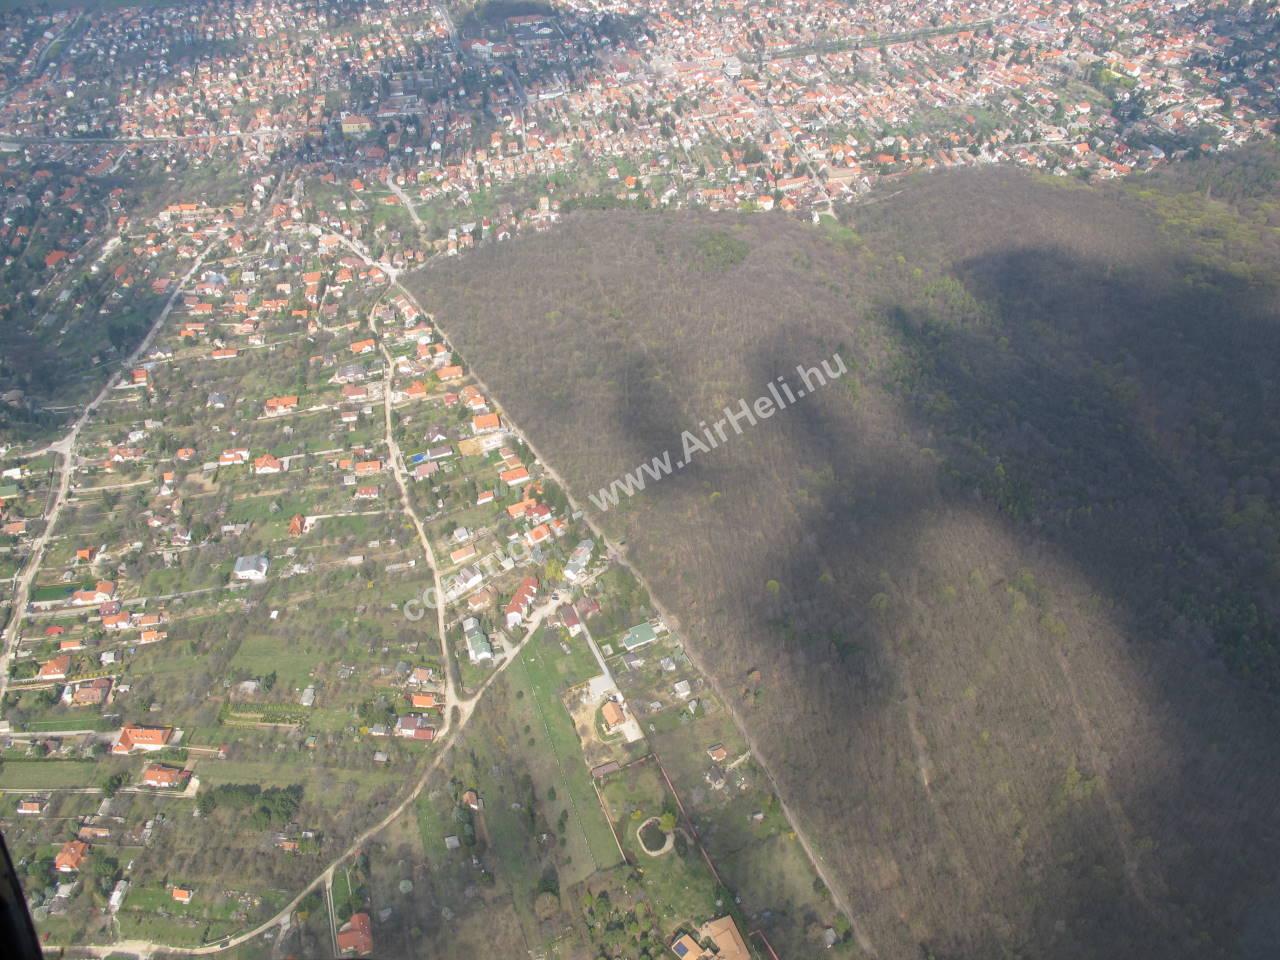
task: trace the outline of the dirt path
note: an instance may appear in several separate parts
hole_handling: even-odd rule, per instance
[[[875,947],[858,920],[847,899],[831,879],[830,869],[789,807],[765,756],[743,721],[732,698],[728,696],[695,649],[686,644],[685,650],[693,664],[708,681],[719,698],[726,706],[779,801],[780,809],[790,824],[815,871],[826,886],[836,907],[848,920],[859,948],[871,958],[879,957]],[[471,375],[477,386],[498,404],[510,429],[521,437],[547,474],[563,491],[572,510],[580,512],[593,533],[622,566],[628,569],[649,595],[655,609],[673,631],[679,629],[679,620],[665,606],[641,571],[632,564],[624,548],[614,543],[598,524],[596,518],[575,500],[570,486],[514,421],[508,409],[489,386],[472,368]],[[408,295],[412,295],[393,276],[393,284]],[[449,339],[437,320],[436,327]]]
[[[369,315],[369,327],[377,342],[385,362],[383,398],[385,440],[388,451],[388,461],[399,490],[402,509],[413,525],[432,575],[434,594],[438,601],[435,606],[442,662],[445,666],[446,696],[446,707],[458,704],[461,698],[456,669],[449,651],[445,618],[444,591],[438,563],[423,524],[412,504],[406,477],[408,473],[402,452],[394,435],[392,395],[394,391],[395,363],[378,328],[375,316],[377,306],[382,302],[380,297]],[[449,732],[453,710],[447,709],[438,736],[444,736]]]
[[[488,688],[514,663],[557,604],[550,597],[530,613],[525,634],[468,700],[458,698],[450,667],[448,677],[449,714],[438,735],[439,751],[400,803],[362,833],[286,905],[272,917],[248,931],[205,946],[182,948],[144,941],[123,941],[108,945],[75,948],[82,955],[105,958],[122,952],[148,956],[156,952],[188,956],[209,955],[239,946],[275,927],[283,927],[304,899],[321,886],[339,865],[356,854],[366,843],[402,815],[421,794],[432,775],[442,766]],[[829,890],[835,905],[849,920],[860,949],[871,958],[879,957],[840,891],[829,879],[827,868],[788,807],[765,760],[729,699],[694,653],[686,648],[696,667],[708,678],[719,697],[727,706],[779,801],[780,807],[815,870]],[[384,344],[378,339],[387,367],[384,401],[385,432],[391,464],[406,512],[414,525],[432,570],[438,598],[444,596],[430,541],[409,500],[403,457],[393,435],[391,389],[394,367]],[[641,573],[632,565],[624,551],[610,541],[591,514],[581,513],[595,536],[633,574],[649,594],[657,611],[674,631],[680,623],[663,605]],[[399,271],[371,257],[362,246],[341,235],[339,241],[369,265],[376,265],[390,278],[390,285],[405,295],[413,305],[422,310],[414,294],[398,282]],[[502,408],[510,429],[524,441],[549,477],[561,487],[573,511],[581,510],[570,492],[570,487]],[[451,664],[445,633],[445,604],[437,606],[437,618],[445,662]],[[498,402],[496,394],[472,370],[472,376],[478,387]],[[369,324],[376,334],[376,324],[371,315]],[[438,327],[448,341],[446,331]]]
[[[66,436],[48,449],[61,455],[57,491],[46,517],[45,527],[33,544],[27,563],[17,581],[10,621],[5,630],[0,651],[0,705],[8,688],[9,666],[16,649],[32,586],[61,511],[67,500],[76,461],[75,448],[80,432],[100,405],[116,387],[126,370],[131,368],[150,348],[191,278],[198,272],[211,253],[221,245],[221,239],[207,245],[177,284],[147,334],[106,382],[93,400],[87,405]]]
[[[1080,701],[1067,654],[1060,645],[1054,645],[1057,660],[1077,723],[1081,730],[1088,753],[1089,763],[1095,775],[1099,796],[1102,800],[1123,861],[1128,885],[1132,894],[1157,922],[1163,919],[1152,898],[1137,854],[1133,826],[1109,783],[1106,764],[1096,730]]]

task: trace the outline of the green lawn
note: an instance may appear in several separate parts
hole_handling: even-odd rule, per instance
[[[593,872],[615,866],[621,859],[609,825],[599,805],[571,718],[559,696],[561,680],[559,670],[548,668],[545,651],[540,653],[536,643],[522,653],[519,663],[507,672],[508,681],[518,689],[522,686],[527,690],[525,699],[531,701],[535,732],[541,726],[543,732],[529,758],[530,765],[548,781],[557,785],[558,793],[569,798],[570,822],[577,825],[582,847],[579,856],[573,856],[574,876],[563,878],[566,884],[584,879]],[[570,833],[570,846],[580,839]]]
[[[566,690],[600,674],[599,666],[587,645],[585,637],[568,638],[567,633],[555,628],[543,627],[527,647],[523,657],[531,683],[546,695],[557,697]],[[562,639],[569,647],[570,653],[565,655],[560,645]]]
[[[160,942],[177,946],[196,946],[218,939],[226,934],[236,932],[240,927],[240,923],[191,917],[167,916],[153,912],[122,911],[116,916],[121,937],[127,939],[140,939]]]
[[[48,602],[66,599],[75,589],[84,589],[92,584],[86,582],[78,584],[74,583],[36,586],[32,589],[30,598],[32,602]]]
[[[265,676],[274,671],[277,675],[277,685],[286,688],[306,687],[310,681],[311,672],[317,656],[300,645],[292,645],[281,636],[257,635],[245,636],[231,662],[231,669],[242,669],[254,676]]]
[[[416,819],[423,848],[429,859],[435,859],[441,856],[445,850],[444,837],[452,831],[446,829],[448,824],[442,811],[442,804],[452,805],[450,798],[442,791],[434,798],[430,797],[427,792],[420,794],[415,804]]]
[[[114,729],[119,724],[115,721],[109,721],[98,715],[86,713],[68,715],[46,720],[30,721],[24,724],[25,731],[32,732],[62,730],[93,730],[102,731]]]
[[[131,886],[123,906],[122,911],[137,911],[147,913],[167,913],[175,917],[232,920],[240,908],[234,896],[227,896],[221,891],[192,888],[194,893],[193,901],[189,904],[182,904],[174,900],[169,886]],[[175,881],[174,885],[181,885],[181,881]]]
[[[5,760],[0,769],[0,789],[42,789],[60,787],[75,787],[96,786],[101,778],[109,772],[105,765],[89,760]]]
[[[648,817],[661,815],[666,807],[675,808],[674,800],[666,789],[656,764],[652,762],[631,767],[607,780],[603,790],[623,845],[636,866],[643,874],[644,887],[663,920],[663,928],[671,929],[682,924],[694,924],[717,913],[716,900],[719,891],[713,875],[694,846],[690,844],[683,854],[674,849],[663,856],[653,857],[643,852],[635,833],[637,827]]]

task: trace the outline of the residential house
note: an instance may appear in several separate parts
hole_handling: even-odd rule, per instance
[[[604,705],[602,709],[602,717],[606,730],[611,732],[624,723],[626,719],[624,711],[620,704],[613,700],[609,700]]]
[[[78,685],[71,695],[70,703],[72,707],[99,706],[105,703],[113,686],[113,680],[109,677],[100,677],[85,683]]]
[[[61,873],[73,873],[79,871],[89,851],[89,845],[83,841],[75,839],[64,844],[55,858],[55,869]]]
[[[622,646],[629,652],[653,642],[657,639],[657,634],[650,622],[645,622],[632,627],[625,632],[621,639]]]
[[[270,417],[282,416],[298,408],[299,398],[295,395],[272,397],[264,402],[264,415]]]
[[[517,588],[512,598],[503,609],[506,626],[510,628],[519,627],[532,607],[537,595],[538,583],[536,578],[530,576],[523,579]]]
[[[283,461],[270,454],[264,454],[254,460],[253,467],[254,473],[258,475],[264,475],[277,474],[281,472],[285,469],[285,465]]]
[[[503,428],[499,414],[493,413],[485,413],[473,417],[472,422],[472,430],[475,435],[480,435],[499,431]]]
[[[41,680],[61,680],[65,679],[70,669],[71,659],[70,655],[59,655],[41,664],[36,677]]]
[[[269,558],[264,555],[250,555],[238,557],[233,568],[233,578],[239,581],[258,582],[265,580],[269,567]]]
[[[373,951],[373,941],[370,917],[367,913],[361,912],[355,914],[344,924],[339,928],[336,940],[339,953],[344,956],[369,956]]]
[[[571,637],[576,637],[581,633],[583,628],[580,617],[571,604],[565,603],[558,608],[557,613],[560,623],[569,633]]]
[[[123,727],[111,750],[113,755],[128,755],[135,751],[150,752],[160,750],[167,746],[174,737],[175,729],[168,727],[155,727],[129,724]]]
[[[187,779],[190,772],[184,769],[160,764],[149,764],[142,772],[142,783],[146,786],[167,789],[178,787]]]
[[[395,736],[403,738],[428,741],[434,740],[435,729],[426,718],[411,714],[398,717],[395,728]]]
[[[564,568],[564,579],[571,584],[575,584],[581,580],[590,562],[594,545],[593,539],[584,539],[578,543],[572,552]]]
[[[481,630],[477,618],[469,617],[464,620],[462,626],[469,659],[474,664],[493,659],[493,651],[491,643]]]
[[[94,588],[75,591],[72,595],[72,602],[77,605],[85,605],[102,603],[113,599],[116,591],[116,584],[111,581],[99,581]]]

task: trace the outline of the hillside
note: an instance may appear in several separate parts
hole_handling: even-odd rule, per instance
[[[488,249],[415,277],[414,286],[497,396],[572,487],[579,501],[667,449],[679,455],[681,432],[765,393],[766,383],[840,354],[851,372],[600,514],[689,636],[693,654],[716,677],[879,957],[1263,957],[1280,928],[1277,728],[1280,494],[1280,330],[1277,326],[1274,153],[1120,186],[1093,188],[994,171],[928,177],[853,210],[846,225],[813,227],[784,218],[574,212],[550,234]]]

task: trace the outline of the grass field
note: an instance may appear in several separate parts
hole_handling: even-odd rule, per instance
[[[675,809],[674,800],[666,789],[656,765],[651,762],[631,767],[607,779],[603,790],[624,848],[632,861],[643,874],[645,889],[662,918],[664,928],[673,929],[682,924],[699,922],[717,912],[716,901],[719,891],[713,875],[693,845],[656,857],[650,856],[643,851],[636,835],[636,828],[649,817],[662,815],[665,809]]]
[[[540,727],[547,742],[529,754],[529,762],[536,778],[559,786],[558,792],[569,799],[570,823],[576,823],[580,836],[571,833],[570,845],[581,844],[581,854],[572,858],[577,868],[566,881],[571,883],[585,878],[595,871],[612,867],[621,861],[612,833],[597,800],[572,721],[560,698],[562,676],[559,668],[549,663],[545,644],[534,643],[522,653],[519,663],[508,672],[508,681],[518,690],[523,688],[532,708],[521,708],[533,715],[535,731]]]
[[[114,721],[107,720],[102,717],[89,714],[77,715],[73,714],[52,719],[26,722],[25,727],[26,731],[32,732],[62,730],[93,730],[102,731],[114,729],[118,724]]]
[[[198,889],[193,890],[194,895],[191,904],[183,904],[174,900],[169,886],[132,886],[122,908],[124,912],[135,911],[145,913],[166,913],[176,917],[232,921],[239,908],[235,898],[223,896],[223,891]],[[175,879],[174,885],[181,885],[181,881]]]
[[[316,659],[315,655],[290,644],[284,638],[259,635],[249,635],[244,638],[231,663],[232,669],[243,669],[255,676],[264,676],[274,671],[277,675],[277,684],[287,688],[304,687],[308,684]]]
[[[534,639],[526,648],[522,658],[532,683],[540,689],[558,696],[566,690],[598,675],[600,669],[584,638],[569,638],[560,630],[543,626]],[[560,645],[563,637],[571,652],[566,655]]]
[[[122,938],[150,940],[180,946],[197,946],[216,939],[239,928],[239,924],[227,921],[212,921],[197,917],[166,916],[156,912],[122,911],[116,916]]]
[[[96,786],[98,781],[109,772],[104,765],[91,761],[59,760],[6,760],[0,768],[0,789],[35,789]]]
[[[442,806],[449,799],[442,794],[434,797],[425,792],[420,794],[414,806],[417,824],[422,845],[427,857],[434,860],[445,851],[444,838],[449,833]]]
[[[88,582],[79,584],[60,584],[36,586],[32,589],[30,598],[32,602],[48,602],[66,599],[76,589],[80,589],[89,586]]]

